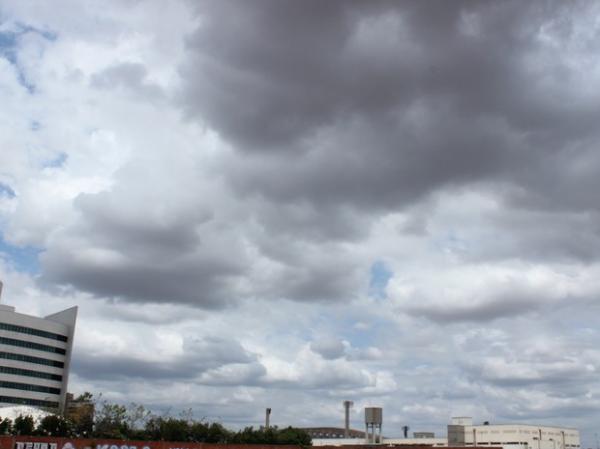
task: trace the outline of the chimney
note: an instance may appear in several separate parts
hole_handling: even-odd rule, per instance
[[[265,430],[268,430],[270,425],[270,420],[271,408],[266,408],[265,419]]]
[[[344,438],[349,438],[350,436],[350,431],[349,433],[350,428],[349,419],[350,408],[353,406],[353,402],[347,400],[343,402],[345,413],[345,421],[344,434]]]

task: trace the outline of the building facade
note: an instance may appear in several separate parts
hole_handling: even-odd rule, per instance
[[[521,424],[490,424],[474,425],[471,417],[453,418],[447,427],[448,433],[446,438],[435,438],[433,433],[425,432],[419,432],[418,438],[391,438],[383,437],[380,444],[390,446],[399,446],[420,448],[424,446],[433,447],[469,447],[473,449],[478,448],[527,449],[580,449],[580,438],[578,430],[564,427]],[[338,438],[342,435],[341,428],[336,432],[331,432],[327,435],[317,433],[313,435],[313,446],[354,446],[367,444],[366,437]]]
[[[307,427],[302,429],[312,438],[317,439],[343,439],[345,435],[345,429],[337,427]],[[365,433],[366,432],[352,429],[349,429],[348,434],[349,432],[348,439],[365,439]]]
[[[27,405],[64,412],[77,311],[77,306],[42,318],[16,313],[14,307],[0,304],[0,405]],[[2,292],[2,285],[0,281],[0,296]]]
[[[570,428],[547,426],[516,424],[493,424],[473,425],[472,418],[466,417],[452,418],[452,423],[448,425],[448,446],[501,446],[506,449],[580,449],[580,438],[578,430]]]

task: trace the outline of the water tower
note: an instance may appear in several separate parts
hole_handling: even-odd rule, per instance
[[[367,444],[375,444],[381,441],[382,415],[382,407],[365,407],[365,414],[366,438]]]

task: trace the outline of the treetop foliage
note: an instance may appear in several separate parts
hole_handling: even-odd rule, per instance
[[[291,427],[283,428],[272,427],[268,429],[247,427],[239,431],[230,431],[219,423],[210,423],[202,419],[194,421],[192,411],[188,410],[181,413],[179,417],[173,417],[168,414],[156,415],[141,405],[132,403],[128,407],[99,399],[95,400],[90,393],[85,393],[72,401],[65,417],[51,414],[35,422],[32,416],[19,416],[13,421],[7,418],[0,420],[0,435],[23,435],[140,440],[193,442],[219,443],[291,445],[311,446],[311,437],[301,429]]]

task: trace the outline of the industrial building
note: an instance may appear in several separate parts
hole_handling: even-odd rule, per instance
[[[545,426],[524,424],[491,424],[487,422],[480,425],[473,425],[472,417],[455,417],[447,427],[447,438],[436,438],[433,432],[415,432],[412,438],[391,438],[382,436],[383,412],[381,408],[375,407],[365,407],[365,429],[364,436],[357,431],[349,429],[348,411],[350,402],[345,400],[344,404],[346,429],[331,428],[326,432],[311,432],[313,446],[354,446],[368,444],[381,444],[391,446],[434,447],[496,447],[506,449],[580,449],[580,439],[578,430],[564,427]]]
[[[519,424],[493,424],[485,423],[481,425],[473,425],[472,417],[456,417],[448,426],[448,445],[453,446],[501,446],[506,449],[580,449],[580,438],[578,430],[569,428]]]
[[[340,427],[312,427],[308,428],[301,428],[306,432],[307,432],[312,439],[334,440],[337,442],[338,440],[346,438],[345,433],[345,429]],[[364,440],[365,436],[365,432],[353,429],[349,429],[347,438],[354,440],[359,439]]]
[[[365,438],[332,438],[318,436],[312,438],[312,446],[355,446],[378,444],[389,446],[405,446],[424,447],[448,447],[448,440],[445,438],[422,438],[418,437],[408,438],[393,438],[383,437],[376,443],[371,443]]]
[[[380,407],[366,407],[364,410],[364,416],[365,432],[357,431],[349,428],[349,409],[354,404],[350,401],[343,401],[345,428],[312,428],[304,429],[311,435],[313,446],[358,446],[367,444],[404,445],[413,445],[417,447],[448,446],[448,440],[445,438],[435,438],[434,432],[418,432],[414,433],[413,438],[390,438],[382,436],[383,414],[383,409]]]
[[[26,405],[56,410],[62,412],[65,406],[69,370],[77,312],[77,307],[70,308],[43,318],[17,313],[14,307],[0,304],[0,405]],[[0,281],[0,297],[2,292],[2,285]]]

